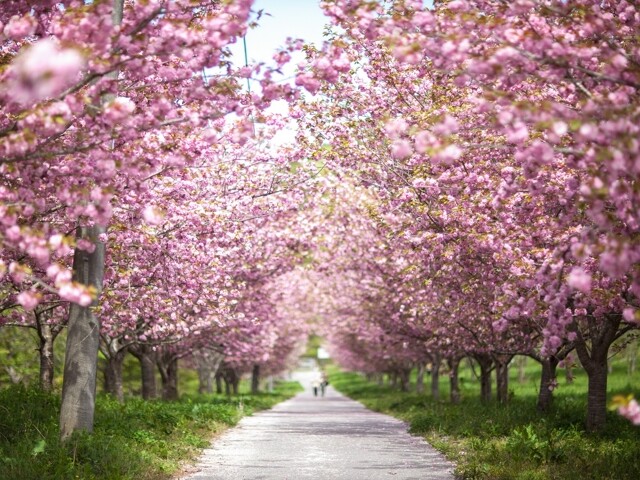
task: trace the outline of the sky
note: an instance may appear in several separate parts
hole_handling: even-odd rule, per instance
[[[308,42],[319,46],[322,42],[322,33],[327,20],[319,6],[319,0],[255,0],[253,11],[263,10],[264,12],[259,22],[259,26],[249,31],[246,37],[247,50],[249,62],[255,61],[271,63],[271,58],[277,49],[285,44],[287,37],[301,38]],[[244,63],[243,41],[239,42],[231,47],[234,55],[234,63]],[[286,74],[293,74],[295,69],[291,68]]]
[[[264,62],[268,64],[273,64],[272,57],[277,50],[285,44],[287,37],[300,38],[319,47],[322,43],[324,27],[328,22],[319,6],[320,0],[255,0],[253,10],[257,12],[263,9],[264,13],[259,21],[259,26],[249,31],[246,36],[247,54],[249,62]],[[292,83],[296,72],[296,65],[304,59],[304,55],[298,51],[298,56],[294,56],[292,61],[283,68],[283,79],[289,79]],[[285,128],[276,135],[272,141],[273,147],[292,141],[295,136],[294,129]],[[245,63],[243,42],[240,40],[230,48],[233,54],[232,61],[238,65]],[[281,114],[286,114],[288,108],[285,101],[277,101],[269,110]],[[252,90],[258,87],[252,84]]]

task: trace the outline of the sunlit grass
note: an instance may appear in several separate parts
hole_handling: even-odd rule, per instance
[[[147,401],[131,397],[123,405],[108,397],[98,397],[94,435],[79,435],[63,446],[58,439],[58,417],[60,400],[58,395],[45,393],[33,388],[16,387],[0,390],[0,479],[22,480],[45,479],[55,480],[70,479],[156,480],[170,478],[185,462],[193,459],[201,449],[207,446],[214,435],[237,423],[241,417],[260,409],[268,408],[298,392],[301,386],[294,382],[277,383],[274,392],[255,395],[243,394],[229,397],[221,395],[185,395],[177,402]]]

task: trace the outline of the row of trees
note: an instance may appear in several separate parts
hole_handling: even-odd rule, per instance
[[[219,367],[233,389],[242,373],[269,374],[286,369],[307,337],[307,326],[287,315],[275,286],[305,258],[312,233],[307,213],[298,208],[308,194],[304,183],[315,172],[302,165],[294,171],[268,143],[283,121],[263,111],[275,100],[292,100],[298,95],[288,83],[277,83],[278,71],[289,52],[284,48],[274,66],[235,67],[230,61],[229,45],[245,34],[250,23],[251,1],[174,0],[12,1],[3,2],[0,20],[2,51],[0,75],[0,169],[1,307],[0,326],[23,326],[38,331],[42,388],[51,389],[54,369],[53,343],[64,327],[67,331],[60,433],[64,439],[77,430],[92,430],[98,351],[106,358],[105,384],[108,391],[122,400],[122,363],[127,353],[141,361],[143,397],[155,395],[155,368],[161,373],[164,398],[177,398],[177,361],[183,357],[199,370],[204,391],[208,389]],[[260,93],[249,94],[241,88],[248,75],[261,85]]]
[[[366,371],[406,371],[429,361],[436,367],[446,360],[451,370],[455,401],[457,365],[462,357],[474,357],[481,370],[483,399],[490,398],[490,371],[496,369],[498,400],[507,401],[507,365],[514,355],[527,355],[543,364],[538,408],[549,409],[557,364],[574,351],[589,376],[587,427],[594,431],[604,426],[606,412],[607,360],[612,343],[640,325],[640,236],[640,194],[637,132],[640,71],[637,34],[640,14],[636,4],[616,1],[459,0],[436,2],[432,9],[415,0],[385,2],[328,0],[322,3],[337,32],[321,51],[310,52],[309,66],[299,82],[318,96],[298,102],[300,156],[325,162],[342,180],[354,183],[338,195],[348,246],[336,244],[328,267],[327,292],[340,292],[331,314],[330,334],[335,355],[349,366]]]
[[[370,372],[395,371],[406,381],[410,366],[450,364],[453,398],[457,402],[456,373],[461,358],[473,357],[480,366],[484,399],[491,397],[491,371],[497,371],[499,401],[508,399],[507,367],[514,354],[528,355],[543,364],[539,409],[549,409],[557,364],[574,350],[589,375],[587,427],[598,430],[605,422],[607,358],[612,342],[639,327],[640,274],[637,99],[640,82],[637,32],[640,15],[636,6],[625,2],[534,0],[439,1],[430,9],[420,0],[326,0],[321,3],[336,28],[319,51],[310,47],[293,85],[278,80],[281,69],[301,43],[292,41],[274,57],[275,64],[239,67],[230,64],[228,49],[249,28],[252,1],[175,0],[70,2],[9,0],[0,14],[3,53],[0,74],[0,211],[2,324],[35,327],[41,340],[42,385],[51,385],[52,342],[66,324],[67,334],[61,425],[63,438],[79,429],[92,430],[97,351],[106,356],[108,391],[122,397],[121,367],[126,352],[141,361],[144,395],[151,396],[154,365],[160,369],[166,398],[177,396],[175,374],[178,359],[188,357],[199,369],[205,390],[219,367],[232,385],[243,372],[270,373],[284,368],[312,327],[325,332],[335,356],[346,366]],[[270,138],[290,121],[299,127],[295,148],[269,146]],[[268,107],[279,99],[290,103],[289,119],[269,114]],[[247,76],[261,87],[251,94],[240,89]]]

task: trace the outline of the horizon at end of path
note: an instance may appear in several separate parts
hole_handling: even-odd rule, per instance
[[[385,479],[408,480],[454,480],[454,465],[422,438],[409,434],[405,423],[390,416],[368,410],[360,403],[350,399],[329,386],[324,397],[314,397],[311,384],[319,375],[318,371],[305,372],[297,371],[293,376],[306,390],[271,409],[243,418],[236,427],[231,428],[213,441],[209,448],[205,449],[198,461],[180,480],[294,480],[303,479],[370,480]]]

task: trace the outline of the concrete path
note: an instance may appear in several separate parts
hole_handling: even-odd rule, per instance
[[[295,374],[295,379],[306,387],[306,391],[274,408],[243,419],[238,425],[221,436],[206,450],[195,468],[198,472],[182,478],[186,480],[296,480],[303,479],[326,480],[375,480],[380,479],[453,480],[453,465],[422,439],[408,434],[405,424],[389,416],[367,410],[359,403],[349,399],[329,387],[325,397],[314,397],[309,386],[316,374],[311,372]]]

